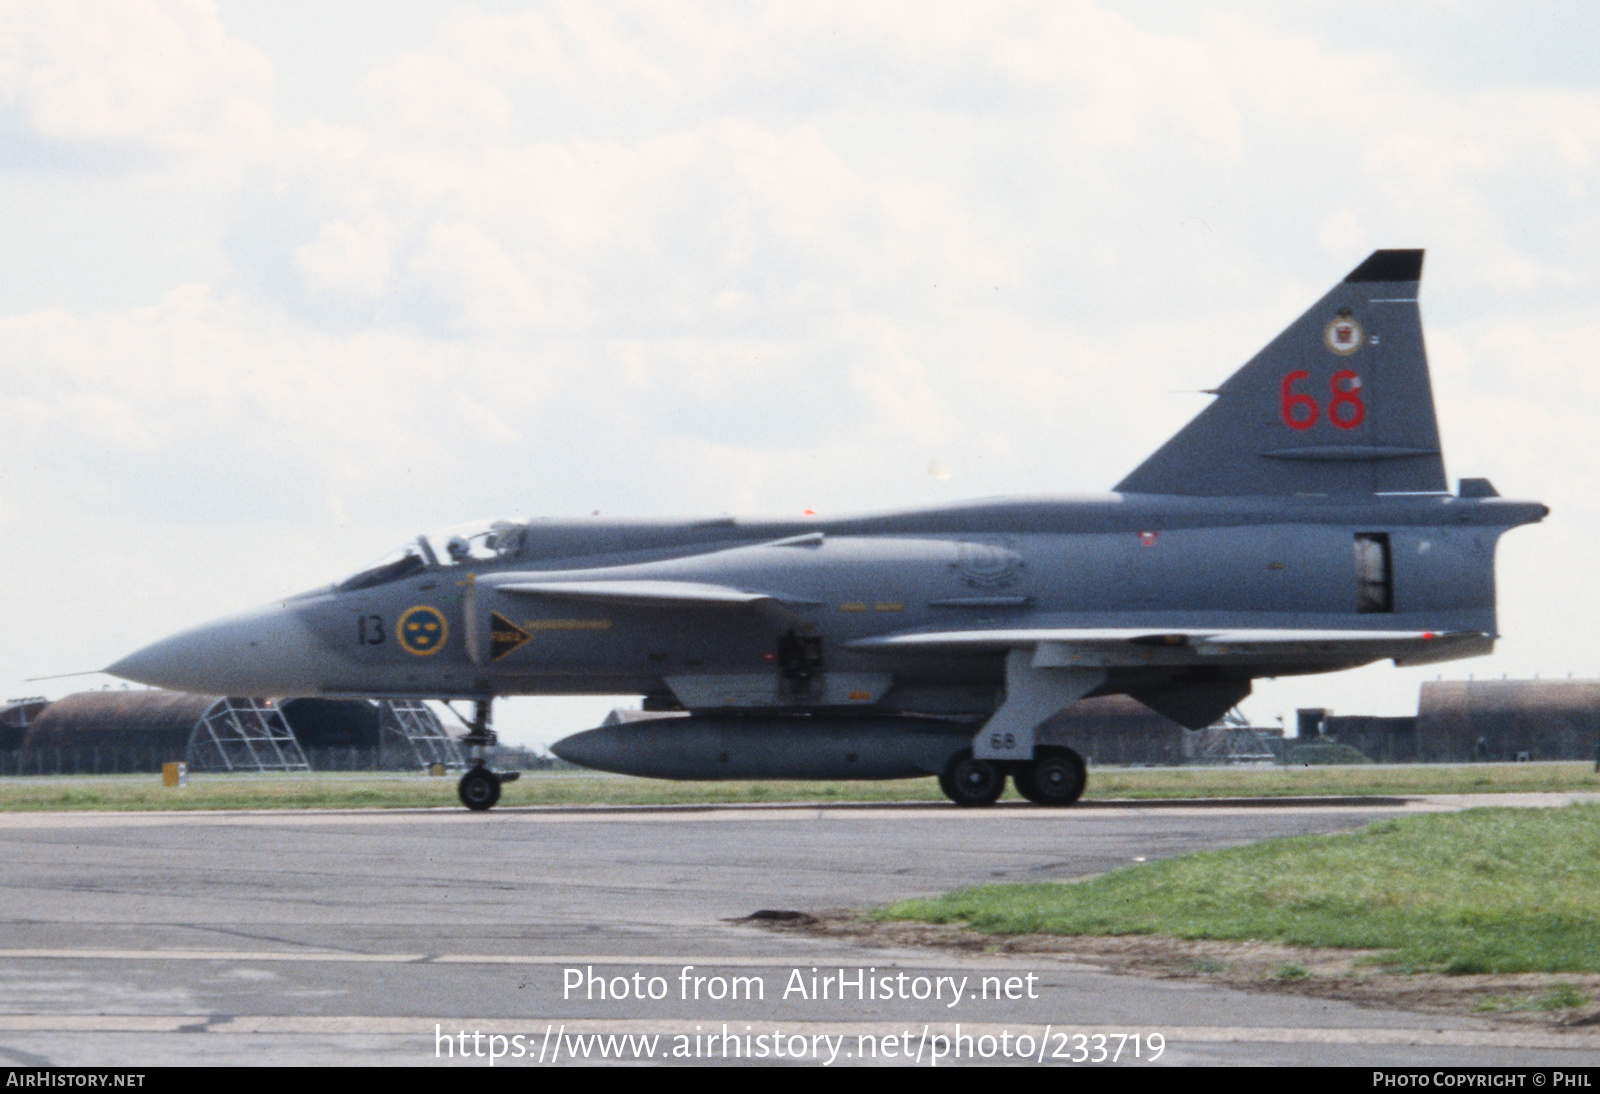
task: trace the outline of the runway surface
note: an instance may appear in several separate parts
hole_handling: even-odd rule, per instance
[[[760,909],[821,910],[864,907],[977,883],[1074,878],[1145,860],[1285,835],[1342,831],[1384,816],[1481,804],[1557,805],[1573,795],[1515,795],[1375,805],[958,809],[944,805],[503,810],[480,816],[460,811],[0,814],[0,1064],[125,1066],[198,1063],[425,1064],[496,1066],[615,1061],[899,1064],[1115,1062],[1122,1066],[1219,1063],[1591,1066],[1600,1062],[1600,1033],[1499,1029],[1491,1023],[1125,976],[1051,959],[888,950],[734,922]]]

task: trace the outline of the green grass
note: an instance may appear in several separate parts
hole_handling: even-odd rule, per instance
[[[456,776],[432,777],[419,774],[316,773],[305,775],[230,775],[192,774],[187,788],[162,787],[159,775],[0,778],[0,811],[101,810],[171,810],[461,807],[456,795]],[[944,800],[932,779],[863,783],[831,782],[726,782],[688,783],[590,774],[529,772],[504,788],[500,805],[635,805],[776,802]]]
[[[195,773],[185,789],[161,787],[159,775],[0,777],[0,810],[124,810],[278,808],[391,808],[456,806],[455,777],[437,778],[416,774],[318,773],[306,775],[222,775]],[[1381,795],[1600,790],[1600,779],[1586,763],[1310,767],[1092,768],[1086,800]],[[933,778],[876,782],[780,781],[680,782],[577,772],[530,772],[505,788],[502,805],[622,805],[868,801],[943,801]]]
[[[1284,757],[1284,763],[1291,766],[1368,764],[1372,762],[1370,758],[1352,746],[1336,742],[1312,742],[1290,747]]]
[[[1595,774],[1592,761],[1500,764],[1314,766],[1139,768],[1091,768],[1086,798],[1268,797],[1318,795],[1345,796],[1529,792],[1600,791],[1600,774]]]
[[[1291,838],[1128,867],[1078,883],[987,886],[893,906],[879,913],[882,918],[964,924],[983,932],[1105,935],[1154,934],[1189,939],[1263,940],[1298,946],[1378,950],[1391,967],[1452,973],[1600,972],[1600,806],[1575,806],[1557,809],[1485,809],[1382,821],[1350,834]],[[1288,980],[1296,966],[1285,966],[1276,974]]]
[[[1481,1013],[1494,1013],[1575,1011],[1588,1005],[1591,996],[1576,985],[1570,984],[1558,984],[1548,990],[1534,995],[1512,996],[1497,995],[1483,997],[1474,1008]]]

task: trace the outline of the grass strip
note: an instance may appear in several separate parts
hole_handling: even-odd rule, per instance
[[[457,778],[414,775],[352,775],[341,773],[315,773],[307,775],[192,775],[186,788],[162,787],[159,775],[11,778],[0,780],[0,811],[110,810],[114,811],[179,810],[461,807],[456,792]],[[687,783],[613,776],[530,772],[504,787],[499,806],[717,804],[759,802],[883,801],[944,800],[935,782],[930,779],[869,783],[831,782],[735,782]]]
[[[1091,767],[1086,798],[1272,797],[1283,796],[1372,796],[1436,794],[1600,791],[1600,777],[1591,761],[1530,763],[1313,766],[1138,768]]]
[[[1554,809],[1482,809],[1381,821],[1343,835],[1294,837],[1132,866],[1081,882],[985,886],[891,906],[877,914],[882,919],[957,924],[994,934],[1120,935],[1150,934],[1189,939],[1260,940],[1292,945],[1383,951],[1381,963],[1407,971],[1435,970],[1450,973],[1600,972],[1600,806],[1579,806]]]
[[[177,789],[161,787],[158,775],[0,777],[0,811],[315,808],[403,808],[456,806],[455,777],[438,778],[409,773],[323,773],[300,775],[191,775],[189,786]],[[1267,768],[1092,768],[1086,800],[1236,797],[1347,796],[1600,790],[1600,778],[1587,763],[1506,764]],[[943,796],[932,778],[877,782],[809,781],[682,782],[574,772],[528,772],[504,789],[502,805],[624,805],[858,801],[943,801]]]

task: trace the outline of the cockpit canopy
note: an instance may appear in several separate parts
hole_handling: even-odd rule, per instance
[[[336,585],[340,591],[352,591],[378,586],[431,570],[476,564],[484,564],[514,557],[520,546],[525,523],[513,519],[460,525],[435,534],[419,536],[415,541],[386,556]]]

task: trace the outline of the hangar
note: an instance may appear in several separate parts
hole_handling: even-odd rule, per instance
[[[195,771],[286,772],[332,769],[425,769],[437,763],[453,769],[463,766],[460,749],[428,706],[417,700],[290,700],[280,704],[268,699],[212,696],[152,689],[80,692],[52,702],[36,699],[16,701],[0,709],[0,774],[83,774],[158,770],[164,762],[182,761]]]
[[[1301,711],[1300,737],[1319,736],[1355,747],[1377,762],[1405,763],[1552,761],[1595,759],[1600,748],[1600,680],[1501,680],[1434,681],[1422,683],[1417,716],[1397,717],[1341,716],[1315,709]]]

